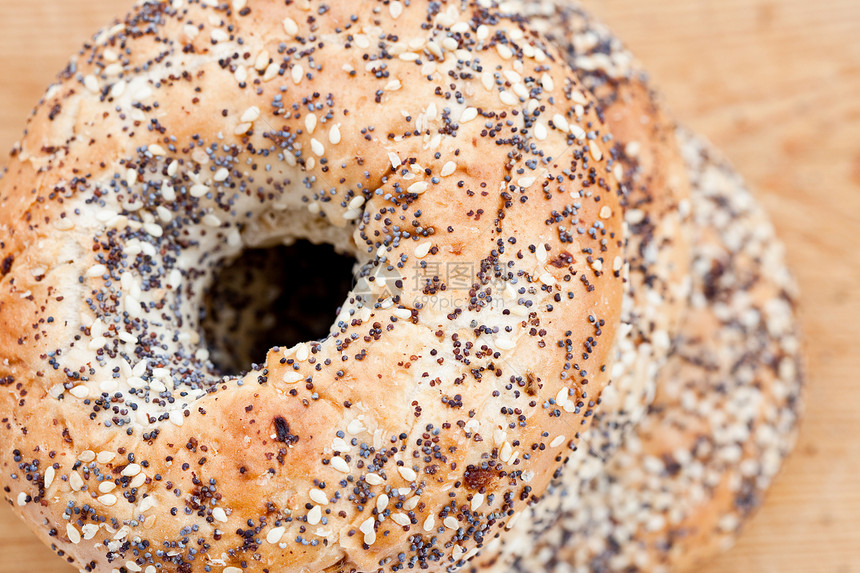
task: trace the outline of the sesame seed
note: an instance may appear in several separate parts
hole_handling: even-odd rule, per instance
[[[401,162],[397,154],[393,152],[389,152],[388,155],[389,160],[393,168],[396,169],[401,165]]]
[[[368,518],[362,522],[359,526],[359,531],[365,534],[373,530],[376,521],[372,518]]]
[[[493,76],[490,72],[486,71],[481,73],[481,80],[482,84],[487,91],[492,90],[495,84]]]
[[[110,96],[115,99],[121,97],[125,90],[126,86],[125,81],[121,80],[116,83],[112,87],[110,92]]]
[[[241,84],[246,83],[248,78],[248,74],[247,70],[245,66],[239,65],[234,73],[234,77],[237,83]]]
[[[217,170],[213,178],[217,182],[222,182],[228,179],[230,173],[228,169],[222,167]]]
[[[433,530],[435,525],[435,518],[432,514],[428,515],[423,524],[423,528],[425,532],[429,532]]]
[[[412,318],[412,311],[407,308],[395,308],[394,311],[394,315],[398,318],[405,320]]]
[[[322,143],[313,137],[311,140],[311,149],[315,155],[319,156],[323,156],[325,153],[325,149]]]
[[[286,33],[290,36],[296,36],[298,33],[298,26],[296,22],[292,18],[288,17],[283,20],[283,26]]]
[[[505,441],[501,448],[499,453],[499,457],[501,461],[506,463],[510,460],[513,450],[512,446],[509,442]]]
[[[71,543],[76,544],[80,543],[81,539],[80,533],[74,525],[70,523],[66,523],[66,529],[67,537]]]
[[[340,124],[336,124],[331,127],[329,134],[329,142],[333,144],[338,144],[341,140]]]
[[[512,86],[512,89],[516,95],[523,100],[529,99],[530,93],[528,89],[523,83],[517,83]]]
[[[342,457],[336,456],[331,459],[331,464],[333,468],[342,473],[349,473],[349,467],[346,461]]]
[[[368,48],[370,45],[370,41],[367,35],[363,34],[359,34],[355,36],[355,42],[358,47],[364,49]]]
[[[473,107],[467,107],[461,115],[459,122],[463,124],[473,120],[477,117],[478,113],[477,109]]]
[[[82,526],[83,538],[85,540],[89,540],[93,538],[97,533],[99,528],[96,524],[88,523]]]
[[[73,396],[80,399],[84,399],[89,396],[90,392],[88,387],[84,385],[78,385],[73,388],[69,391]],[[95,348],[90,348],[90,350],[94,350],[104,345],[97,342],[104,341],[106,340],[103,338],[98,338],[93,340],[98,343],[95,344]]]
[[[547,92],[552,92],[554,88],[554,83],[552,78],[549,74],[545,72],[541,77],[541,84]]]
[[[507,60],[512,58],[513,54],[512,50],[505,44],[498,43],[500,44],[496,44],[497,52],[503,59]]]
[[[265,71],[269,64],[270,55],[267,50],[263,49],[257,56],[255,60],[254,68],[259,72]]]
[[[411,521],[408,516],[400,512],[396,512],[391,515],[391,519],[396,523],[401,526],[406,527],[410,525]]]
[[[539,280],[544,284],[548,286],[552,286],[552,285],[556,284],[556,280],[552,274],[546,272],[539,275]]]
[[[215,215],[210,213],[205,215],[202,219],[202,223],[207,226],[214,228],[220,227],[222,223],[220,219]]]
[[[217,507],[212,510],[212,517],[217,521],[223,523],[227,523],[228,519],[227,515],[224,509],[220,507]]]
[[[429,188],[429,184],[426,182],[420,181],[422,182],[417,182],[410,185],[407,189],[408,192],[417,194],[421,194],[425,192]]]
[[[70,486],[73,491],[80,491],[84,484],[83,479],[77,471],[72,471],[69,475],[69,482]]]
[[[432,244],[429,240],[418,245],[415,250],[414,253],[417,258],[424,258],[429,252],[431,248]]]
[[[483,505],[485,497],[482,493],[476,493],[473,497],[470,505],[471,511],[475,512]]]
[[[283,381],[287,384],[293,384],[298,382],[303,379],[302,374],[294,371],[286,371],[283,376]]]
[[[383,478],[377,474],[373,473],[369,473],[365,475],[365,480],[368,484],[373,485],[382,485],[384,482]]]
[[[115,505],[117,501],[117,497],[112,494],[106,494],[98,497],[97,500],[102,504],[106,506],[111,506]]]
[[[122,476],[133,477],[139,474],[142,470],[141,466],[135,463],[131,463],[124,468],[121,473]]]
[[[403,466],[398,466],[398,472],[404,480],[411,482],[417,480],[417,475],[415,471],[410,468]]]
[[[97,78],[91,74],[84,77],[84,85],[90,92],[95,93],[99,93],[99,84]]]
[[[555,448],[560,446],[564,443],[566,439],[564,435],[559,435],[551,441],[550,446],[551,448]]]
[[[499,97],[503,104],[512,106],[518,103],[517,97],[508,91],[504,90],[499,93]]]
[[[296,360],[303,362],[308,359],[310,350],[307,344],[301,343],[297,346],[296,353]]]
[[[536,139],[541,141],[546,139],[548,135],[547,129],[545,125],[541,122],[537,122],[534,127],[534,132]]]
[[[459,523],[455,517],[449,515],[443,520],[443,524],[446,528],[450,529],[455,530],[459,528]]]
[[[359,526],[359,530],[364,534],[364,541],[367,545],[371,545],[375,542],[376,538],[375,529],[374,531],[375,520],[372,518],[368,518]]]
[[[291,70],[291,76],[294,83],[297,84],[301,83],[304,73],[303,67],[299,64],[295,64]]]
[[[168,414],[168,418],[170,422],[177,426],[182,426],[184,422],[184,416],[182,412],[178,410],[174,410]]]
[[[99,492],[104,494],[109,493],[116,488],[116,484],[111,481],[104,481],[99,484],[98,489]]]
[[[455,172],[457,168],[457,164],[453,161],[449,161],[444,164],[441,170],[440,174],[443,178],[449,176]]]
[[[154,223],[144,223],[142,226],[144,231],[148,234],[154,237],[158,238],[163,236],[163,229],[160,224]]]
[[[386,509],[389,503],[389,499],[388,495],[384,494],[380,494],[377,498],[376,505],[377,510],[380,514]]]
[[[325,493],[321,490],[316,488],[312,488],[309,492],[309,496],[312,501],[320,505],[327,505],[329,502],[328,498]]]
[[[113,460],[116,456],[115,452],[106,451],[102,451],[97,454],[94,459],[102,464],[106,464]],[[87,461],[82,457],[81,460],[83,461]],[[88,460],[92,462],[92,459]]]
[[[389,5],[389,10],[392,18],[397,19],[402,14],[403,10],[403,4],[398,0],[393,0]]]
[[[553,117],[552,121],[556,128],[564,132],[568,132],[570,129],[570,125],[566,118],[562,115],[557,113]]]
[[[364,433],[367,429],[365,425],[358,419],[354,419],[350,421],[347,427],[347,432],[353,435],[358,435]]]
[[[270,530],[267,534],[266,539],[268,543],[273,544],[277,544],[281,539],[286,532],[286,528],[281,526],[282,527],[276,527]]]
[[[155,156],[165,156],[167,153],[165,149],[161,145],[157,144],[150,144],[148,149],[151,154]]]
[[[49,489],[54,480],[55,476],[55,470],[52,466],[48,466],[45,471],[44,476],[44,488]]]
[[[266,82],[271,81],[279,75],[280,65],[274,62],[267,66],[263,75],[263,81]]]
[[[241,122],[246,123],[252,123],[258,119],[261,115],[261,110],[256,106],[251,106],[244,112],[240,119]]]
[[[316,525],[320,523],[322,516],[322,511],[320,505],[314,505],[307,515],[307,522],[311,525]]]
[[[609,219],[612,215],[612,209],[608,206],[604,205],[600,210],[599,215],[601,219]]]
[[[441,59],[444,54],[442,47],[436,42],[430,39],[426,46],[427,51],[434,55],[436,57]]]
[[[306,129],[309,135],[313,133],[318,123],[317,116],[313,113],[308,113],[305,117],[304,121]]]

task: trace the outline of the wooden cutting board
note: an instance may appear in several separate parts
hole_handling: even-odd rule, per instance
[[[586,4],[609,23],[647,66],[679,118],[716,143],[748,179],[772,215],[800,283],[808,348],[810,380],[806,416],[797,448],[767,500],[734,549],[701,570],[707,573],[751,572],[860,573],[860,269],[860,0],[586,0]],[[24,120],[54,74],[93,32],[132,4],[129,0],[0,0],[0,149],[9,149],[23,129]],[[68,573],[72,570],[37,541],[5,508],[0,509],[0,573],[18,573],[25,569],[46,573]]]

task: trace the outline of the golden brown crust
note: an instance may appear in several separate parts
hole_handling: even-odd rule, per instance
[[[471,555],[544,489],[573,446],[604,385],[620,311],[622,226],[614,163],[595,104],[552,47],[521,25],[473,4],[459,9],[428,2],[278,3],[239,0],[229,5],[178,1],[142,3],[128,18],[96,36],[37,107],[0,187],[0,377],[9,391],[3,394],[4,438],[0,453],[5,496],[41,537],[85,570],[263,571],[443,569]],[[270,350],[264,364],[242,377],[221,377],[201,343],[196,322],[204,288],[218,266],[248,248],[301,237],[324,238],[354,253],[369,291],[351,293],[330,337],[322,343]],[[455,310],[432,304],[450,285],[431,269],[453,263],[470,264],[465,302]],[[415,271],[420,280],[379,287],[378,271]]]

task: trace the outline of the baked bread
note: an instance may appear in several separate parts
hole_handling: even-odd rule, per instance
[[[663,420],[690,421],[676,388],[697,394],[694,409],[712,403],[708,383],[678,352],[710,357],[722,369],[744,349],[780,350],[784,371],[779,382],[758,363],[733,381],[744,396],[754,381],[785,392],[761,395],[762,411],[743,419],[776,437],[743,450],[748,475],[755,460],[767,460],[745,491],[763,492],[792,433],[798,374],[790,308],[769,306],[783,330],[734,329],[735,308],[719,311],[701,306],[703,260],[738,265],[736,274],[723,270],[725,292],[734,292],[751,250],[737,254],[705,199],[746,196],[710,173],[724,168],[682,157],[674,128],[630,56],[606,30],[571,5],[537,2],[440,4],[428,1],[343,3],[236,1],[142,2],[128,18],[96,36],[38,106],[0,188],[0,377],[11,390],[0,404],[7,416],[1,456],[6,496],[32,529],[78,569],[90,571],[397,571],[406,569],[545,570],[650,570],[693,563],[725,539],[739,477],[709,458],[706,492],[651,512],[624,512],[678,486],[675,474],[640,480],[655,463],[640,452],[682,456],[693,435],[719,444],[739,430],[720,425],[730,404],[717,404],[714,425],[654,435]],[[271,247],[303,240],[330,244],[355,260],[354,286],[325,340],[269,349],[256,346],[275,276],[267,268],[290,263]],[[766,276],[751,309],[791,298],[773,287],[787,282]],[[212,297],[224,279],[244,303],[225,311]],[[702,324],[718,325],[725,348],[708,347],[697,338]],[[450,266],[467,267],[464,298],[448,272]],[[606,493],[622,482],[630,491],[622,508]],[[238,259],[253,271],[241,279],[224,269]],[[280,276],[313,284],[289,266]],[[776,249],[772,236],[761,233],[763,253]],[[667,454],[660,439],[669,437],[679,446]],[[253,249],[270,249],[262,261],[249,255]],[[768,268],[784,272],[778,254]],[[740,222],[758,218],[738,208]],[[249,368],[236,376],[223,367]]]
[[[443,569],[469,558],[532,500],[539,498],[577,440],[606,382],[622,293],[621,192],[595,103],[552,47],[530,31],[496,18],[498,12],[425,2],[348,4],[143,2],[126,19],[96,36],[37,107],[0,187],[3,275],[0,285],[0,377],[10,390],[1,398],[6,424],[0,458],[6,497],[40,536],[82,569],[176,570],[393,571],[415,566]],[[356,279],[369,283],[365,292],[352,291],[325,341],[259,350],[261,362],[242,376],[224,376],[211,362],[197,325],[204,290],[220,266],[247,249],[300,239],[330,242],[356,258]],[[433,268],[467,264],[465,304],[451,310],[425,301],[454,287]]]

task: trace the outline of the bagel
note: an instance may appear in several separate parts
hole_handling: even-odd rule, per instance
[[[129,16],[96,35],[49,89],[30,119],[0,185],[0,374],[4,430],[0,456],[5,497],[39,537],[83,571],[396,571],[416,567],[441,571],[468,560],[546,490],[591,417],[608,379],[621,306],[624,232],[615,157],[595,101],[555,48],[531,30],[482,4],[443,5],[427,0],[329,4],[235,0],[231,2],[141,2]],[[260,362],[239,376],[219,371],[201,334],[200,310],[216,273],[247,250],[304,240],[332,245],[355,258],[356,288],[347,297],[327,339],[258,350]],[[454,287],[434,268],[467,264],[465,303],[451,310],[435,303]]]
[[[716,552],[728,549],[747,519],[758,506],[794,442],[801,401],[803,370],[795,311],[795,285],[785,265],[783,247],[776,239],[770,222],[731,166],[705,142],[682,129],[679,136],[693,188],[691,205],[694,219],[692,289],[675,349],[659,378],[656,396],[648,414],[607,460],[595,449],[580,448],[572,457],[574,462],[542,501],[517,519],[507,545],[486,548],[492,562],[471,570],[513,573],[544,571],[549,573],[693,571]],[[598,427],[610,418],[595,421]]]
[[[615,138],[620,165],[624,165],[630,200],[626,208],[633,221],[655,221],[671,228],[673,213],[659,215],[660,200],[676,197],[674,209],[693,212],[695,221],[682,220],[669,249],[648,226],[631,225],[626,254],[630,267],[631,294],[625,301],[640,313],[631,328],[641,333],[626,341],[650,359],[650,370],[622,369],[624,354],[619,357],[611,386],[602,394],[600,410],[549,494],[512,525],[518,534],[494,542],[471,564],[470,571],[689,571],[715,553],[728,547],[758,503],[793,444],[803,372],[794,307],[794,287],[768,220],[729,165],[707,145],[683,130],[677,134],[652,94],[648,114],[636,115],[642,107],[630,93],[649,93],[646,75],[610,31],[573,3],[506,2],[509,10],[523,15],[565,53],[571,65],[596,95]],[[690,276],[696,288],[685,304],[683,330],[672,330],[675,306],[655,295],[677,282],[666,277],[666,264],[635,265],[637,254],[658,243],[662,254],[683,252],[683,238],[693,230],[693,271]],[[683,179],[694,184],[692,202],[658,174],[677,167],[670,154],[679,139],[684,147]],[[655,320],[677,336],[668,362],[640,331]],[[657,466],[676,457],[695,460],[687,473],[654,473]],[[761,411],[744,410],[735,415],[737,404],[712,397],[735,394],[757,400]],[[757,438],[751,445],[727,438],[747,423]],[[626,156],[627,142],[646,150],[641,162]],[[719,314],[707,304],[728,299],[738,305]],[[707,410],[716,422],[705,429],[692,421]],[[741,471],[726,461],[743,447]],[[723,269],[721,286],[711,285],[713,267]],[[662,183],[665,187],[637,186],[635,179]],[[651,138],[638,135],[635,127],[652,129]],[[716,445],[716,454],[705,452],[701,441]],[[753,301],[746,300],[748,286],[755,282]],[[679,387],[685,392],[685,404],[678,404]],[[641,313],[659,309],[648,322]],[[761,269],[755,266],[758,256],[767,262]],[[704,466],[708,478],[696,475]],[[740,237],[750,238],[742,248]],[[747,321],[742,329],[733,323]]]

